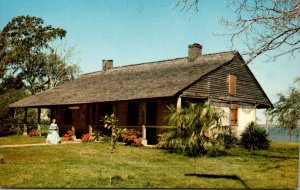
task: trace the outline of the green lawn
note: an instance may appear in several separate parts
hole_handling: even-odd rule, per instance
[[[241,149],[230,150],[226,156],[211,158],[205,156],[198,158],[191,158],[175,154],[170,154],[164,151],[150,148],[140,148],[121,145],[117,145],[114,155],[113,166],[113,180],[112,188],[229,188],[289,188],[296,189],[298,184],[298,143],[272,143],[271,149],[267,151],[255,151],[249,152],[245,150]],[[100,143],[82,143],[80,144],[72,144],[41,146],[36,147],[0,148],[0,155],[4,156],[5,163],[0,165],[0,187],[5,188],[109,188],[109,145]]]
[[[25,144],[30,144],[45,143],[46,141],[46,137],[35,136],[29,137],[31,136],[14,135],[16,136],[0,137],[0,146],[3,145],[8,145]]]

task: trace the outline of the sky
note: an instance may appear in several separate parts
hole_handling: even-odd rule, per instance
[[[93,72],[101,70],[102,59],[110,59],[114,60],[114,66],[120,66],[187,56],[189,44],[200,43],[203,47],[203,54],[234,50],[241,51],[246,47],[242,42],[236,42],[231,50],[231,42],[228,37],[219,35],[230,32],[219,23],[219,18],[223,17],[231,19],[235,17],[233,10],[227,7],[226,0],[201,0],[199,6],[199,12],[181,12],[179,7],[174,8],[177,0],[68,0],[0,0],[0,30],[13,18],[22,15],[27,15],[39,17],[44,20],[44,24],[65,29],[67,32],[66,38],[62,41],[69,47],[75,47],[78,53],[74,55],[72,59],[74,63],[78,63],[83,73]],[[296,52],[293,57],[285,56],[275,61],[269,62],[265,62],[263,58],[258,58],[248,65],[254,75],[272,102],[275,103],[278,99],[277,93],[289,94],[289,87],[294,86],[293,82],[296,77],[300,76],[300,52]],[[261,109],[258,113],[259,122],[264,123]]]

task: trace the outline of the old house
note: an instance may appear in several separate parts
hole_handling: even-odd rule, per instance
[[[256,109],[267,108],[272,107],[272,104],[239,53],[235,51],[224,52],[202,55],[202,47],[199,43],[188,46],[188,56],[186,57],[131,65],[119,67],[113,67],[113,60],[103,60],[102,65],[102,71],[90,73],[82,75],[76,79],[59,86],[21,100],[10,105],[10,107],[17,108],[51,108],[51,117],[56,118],[59,125],[61,134],[74,127],[78,136],[89,131],[89,129],[101,127],[100,117],[113,112],[117,115],[121,126],[134,127],[143,131],[144,143],[148,138],[148,143],[155,143],[155,136],[159,133],[160,129],[165,127],[164,113],[167,105],[174,104],[181,106],[185,101],[200,102],[210,99],[227,114],[223,121],[223,125],[230,125],[237,129],[238,132],[242,131],[248,122],[256,120]]]

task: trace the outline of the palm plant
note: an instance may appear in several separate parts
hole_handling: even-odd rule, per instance
[[[165,148],[171,152],[183,153],[189,156],[199,156],[205,154],[207,148],[213,145],[212,143],[215,141],[217,134],[220,128],[220,120],[222,115],[212,104],[210,100],[202,104],[197,104],[189,103],[187,107],[181,109],[177,109],[174,105],[168,106],[169,111],[165,117],[168,122],[168,126],[173,126],[169,131],[162,136],[162,139],[165,143]]]

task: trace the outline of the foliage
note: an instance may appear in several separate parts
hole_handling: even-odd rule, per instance
[[[74,47],[69,49],[65,48],[60,51],[58,46],[54,49],[50,49],[50,53],[47,57],[47,65],[45,65],[45,70],[47,71],[47,75],[45,81],[47,88],[50,88],[55,87],[64,83],[64,82],[72,80],[81,72],[79,66],[76,64],[71,64],[71,60],[72,56],[76,53]]]
[[[98,142],[102,142],[103,140],[102,131],[100,130],[94,130],[90,139],[92,141]]]
[[[70,141],[68,140],[74,141],[74,135],[73,131],[69,130],[68,129],[67,134],[64,134],[62,138],[62,141]]]
[[[190,10],[198,12],[197,11],[199,10],[198,7],[199,0],[177,0],[179,1],[175,4],[174,8],[176,7],[180,7],[180,11],[190,11]]]
[[[238,143],[238,139],[231,126],[222,126],[222,127],[217,139],[222,142],[225,148],[228,149],[236,147],[236,146]]]
[[[267,149],[270,147],[270,142],[268,138],[268,134],[266,133],[265,129],[259,127],[253,122],[249,123],[248,125],[244,132],[241,135],[241,145],[245,148],[250,150],[254,150]]]
[[[82,142],[89,142],[90,140],[90,136],[87,132],[87,134],[83,134],[81,138]]]
[[[142,138],[138,136],[141,134],[137,132],[139,131],[137,131],[133,129],[126,129],[122,132],[121,136],[123,140],[126,144],[127,145],[139,146],[143,146],[142,142]]]
[[[293,0],[268,0],[270,1],[262,0],[228,0],[227,3],[229,7],[233,10],[236,16],[232,21],[226,18],[220,18],[220,23],[232,31],[228,34],[223,34],[231,37],[232,46],[237,41],[242,41],[247,47],[245,53],[250,58],[245,62],[249,63],[258,56],[264,54],[269,58],[275,59],[283,55],[288,54],[293,56],[293,53],[299,51],[300,47],[300,39],[299,35],[300,27],[300,5],[299,1]],[[199,0],[178,0],[177,6],[181,6],[183,10],[189,11],[190,10],[198,11]]]
[[[227,153],[224,150],[224,146],[222,141],[216,141],[216,142],[212,144],[214,145],[207,148],[207,152],[206,154],[210,157],[215,157],[224,155]]]
[[[119,138],[120,138],[121,134],[124,131],[120,128],[118,128],[119,124],[118,122],[119,122],[117,118],[113,112],[110,116],[106,115],[105,116],[103,122],[104,120],[104,127],[108,129],[111,129],[111,137],[110,154],[111,157],[110,162],[110,185],[111,187],[112,179],[112,172],[113,150],[116,149],[116,143]]]
[[[119,122],[117,118],[114,113],[109,116],[107,114],[104,118],[104,127],[108,129],[111,129],[111,153],[113,153],[113,149],[115,149],[116,143],[121,135],[121,133],[124,131],[120,128],[118,128],[119,124],[117,123]]]
[[[272,120],[276,119],[279,128],[281,128],[287,130],[291,139],[291,132],[293,129],[297,129],[300,121],[300,88],[292,87],[290,93],[288,96],[284,96],[283,94],[279,94],[279,99],[274,105],[274,109],[270,111],[271,117],[272,115]],[[295,81],[300,83],[300,78],[299,78]]]
[[[40,136],[41,132],[40,134],[40,130],[32,130],[31,133],[30,131],[28,135],[31,137],[32,136]]]
[[[245,0],[231,0],[230,6],[237,15],[236,20],[230,21],[222,18],[221,23],[233,31],[231,37],[232,45],[236,40],[240,41],[242,36],[248,48],[246,53],[250,58],[246,61],[249,63],[258,56],[262,54],[266,54],[270,58],[276,59],[278,57],[287,54],[293,55],[294,51],[299,51],[300,47],[300,40],[299,36],[300,24],[300,13],[299,15],[300,5],[299,1],[289,0],[280,1],[276,0],[267,1],[263,0],[255,0],[251,1]],[[270,56],[269,52],[275,54]]]
[[[16,134],[19,129],[17,126],[14,130],[9,130],[12,123],[24,123],[24,110],[19,109],[15,112],[7,107],[10,104],[24,98],[30,94],[34,94],[40,91],[51,87],[50,83],[57,85],[61,84],[65,81],[73,79],[79,73],[79,67],[76,65],[68,66],[69,60],[73,53],[73,50],[64,50],[63,53],[59,53],[58,49],[51,48],[51,44],[56,40],[65,37],[66,31],[60,28],[55,28],[50,25],[46,26],[43,25],[44,23],[43,19],[37,17],[33,17],[28,15],[29,16],[19,16],[12,19],[0,32],[0,117],[0,135]],[[28,109],[28,123],[36,123],[37,117],[37,110]],[[29,131],[35,128],[31,126],[28,126]]]
[[[3,29],[0,34],[0,40],[1,44],[0,49],[0,78],[4,80],[4,86],[11,86],[5,83],[13,84],[13,81],[17,82],[14,87],[20,88],[24,87],[29,90],[32,95],[42,90],[48,89],[52,86],[58,85],[75,77],[79,73],[79,68],[76,64],[71,66],[67,65],[73,53],[73,49],[63,51],[64,53],[59,53],[57,49],[51,47],[51,43],[58,39],[62,39],[66,34],[66,30],[59,28],[55,28],[50,25],[46,26],[43,26],[44,22],[42,18],[28,16],[19,16],[12,19]]]
[[[29,16],[19,16],[14,18],[5,26],[1,32],[0,37],[1,41],[3,44],[0,49],[1,53],[0,61],[2,66],[6,68],[2,69],[5,71],[9,71],[11,76],[16,73],[21,76],[31,93],[34,94],[39,91],[43,89],[44,81],[43,77],[47,74],[45,68],[47,56],[47,51],[51,50],[49,43],[54,40],[58,38],[62,39],[66,35],[66,31],[62,29],[58,28],[54,28],[50,25],[44,27],[43,24],[44,23],[43,19],[37,17],[33,17]],[[5,73],[4,71],[2,77]]]
[[[199,156],[205,154],[208,148],[214,144],[211,143],[217,139],[217,133],[220,128],[220,123],[221,115],[212,104],[209,100],[203,104],[197,104],[189,103],[186,108],[178,109],[174,105],[168,106],[169,112],[166,116],[167,121],[169,126],[173,126],[167,133],[161,136],[164,143],[164,147],[171,152],[182,153],[188,156]]]
[[[102,139],[104,143],[110,143],[111,139],[109,136],[105,135],[103,135]]]
[[[18,134],[17,133],[19,129],[14,127],[15,131],[11,128],[11,124],[13,124],[17,123],[17,121],[21,122],[24,117],[24,110],[17,110],[15,111],[9,108],[8,109],[8,105],[14,102],[23,98],[27,97],[27,93],[23,90],[22,89],[18,90],[14,89],[9,89],[4,92],[0,93],[0,136],[10,135],[14,134]],[[32,114],[28,113],[28,117]],[[15,117],[12,116],[15,115]]]

